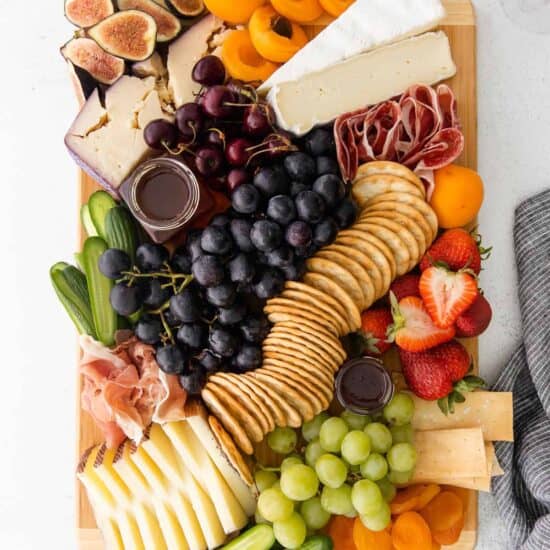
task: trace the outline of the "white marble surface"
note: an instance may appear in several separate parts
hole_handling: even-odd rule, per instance
[[[12,550],[75,549],[74,531],[75,399],[75,342],[72,327],[54,296],[48,280],[48,267],[57,260],[70,259],[76,243],[76,170],[65,151],[62,138],[76,108],[57,47],[71,36],[71,27],[63,20],[61,1],[5,2],[0,13],[1,40],[3,56],[0,92],[0,297],[3,308],[0,324],[0,340],[3,350],[0,405],[0,548]],[[548,129],[550,125],[550,35],[539,36],[520,31],[504,15],[497,0],[476,0],[479,23],[479,134],[480,170],[487,184],[487,201],[481,215],[481,227],[486,242],[494,245],[494,254],[483,275],[483,284],[496,312],[492,327],[481,342],[481,371],[492,382],[521,337],[512,244],[513,210],[521,199],[550,186]],[[481,498],[479,550],[499,550],[505,547],[505,534],[490,496]]]

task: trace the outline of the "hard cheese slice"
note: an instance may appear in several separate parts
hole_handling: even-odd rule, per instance
[[[511,392],[490,392],[480,391],[465,394],[466,402],[456,405],[454,414],[443,415],[435,401],[428,401],[412,396],[415,403],[415,411],[412,423],[414,429],[418,431],[457,428],[466,428],[481,427],[485,441],[513,441],[513,397]]]
[[[383,45],[403,39],[410,36],[424,32],[436,26],[446,13],[439,0],[357,0],[336,20],[311,41],[270,77],[260,88],[260,92],[268,91],[275,85],[285,82],[299,79],[308,73],[321,70],[340,61]]]
[[[434,32],[407,39],[346,60],[326,68],[318,72],[310,73],[295,81],[284,82],[273,87],[268,94],[268,99],[275,111],[279,126],[296,134],[303,135],[316,125],[329,122],[341,114],[352,111],[387,100],[402,93],[413,84],[433,84],[454,75],[457,69],[452,58],[448,38],[444,32]]]

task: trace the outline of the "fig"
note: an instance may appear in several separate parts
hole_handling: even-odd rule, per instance
[[[157,25],[157,42],[166,42],[175,38],[180,32],[182,27],[179,19],[169,11],[152,0],[118,0],[118,6],[120,10],[139,10],[148,14],[154,19]]]
[[[68,20],[75,25],[82,28],[87,28],[93,26],[114,13],[114,6],[112,0],[65,0],[65,15]]]
[[[88,35],[96,41],[101,48],[112,55],[131,61],[141,61],[147,59],[153,54],[156,42],[157,26],[153,17],[141,11],[135,10],[125,10],[113,14],[89,29]]]
[[[125,61],[110,54],[105,51],[93,40],[89,38],[74,38],[62,47],[61,52],[64,58],[75,66],[87,72],[93,79],[102,84],[111,85],[123,75],[125,70]]]
[[[204,11],[204,4],[203,0],[167,0],[176,12],[184,16],[188,16],[189,17],[198,15]]]
[[[82,106],[98,87],[97,81],[88,73],[82,69],[76,66],[71,62],[67,60],[67,64],[70,78],[77,101],[79,106]]]

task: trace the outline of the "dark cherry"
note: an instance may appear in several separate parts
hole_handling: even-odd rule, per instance
[[[168,147],[174,147],[177,141],[178,136],[178,132],[175,126],[167,120],[161,119],[157,119],[148,123],[144,131],[144,139],[148,146],[156,150],[162,150]]]
[[[192,79],[196,82],[204,86],[211,86],[223,84],[226,77],[226,71],[223,62],[217,56],[211,55],[207,55],[200,59],[195,65],[192,71]]]
[[[231,193],[241,185],[250,182],[250,175],[246,169],[237,167],[230,170],[227,176],[226,182],[227,188]]]
[[[234,138],[229,141],[225,150],[225,155],[228,162],[233,166],[238,166],[236,167],[244,166],[248,161],[250,157],[250,153],[249,149],[252,145],[251,142],[244,138]]]
[[[219,149],[212,147],[203,147],[196,152],[195,163],[197,170],[203,176],[209,177],[217,175],[221,170],[223,163],[223,154]]]
[[[270,107],[266,105],[261,105],[255,104],[246,108],[243,119],[243,129],[245,133],[253,137],[258,137],[260,138],[266,136],[271,130],[271,114]]]
[[[203,111],[209,116],[216,118],[226,118],[230,117],[235,107],[229,104],[235,104],[237,99],[233,92],[223,85],[216,85],[206,90],[201,96],[201,103]]]
[[[194,140],[201,131],[203,126],[204,118],[200,106],[196,103],[192,102],[190,103],[186,103],[176,110],[176,122],[181,135],[188,141]]]
[[[214,146],[224,151],[226,141],[225,134],[223,131],[216,128],[209,128],[205,133],[204,142],[206,144]]]

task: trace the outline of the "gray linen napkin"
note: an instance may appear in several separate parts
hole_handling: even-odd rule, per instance
[[[523,342],[504,369],[494,387],[495,391],[514,391],[514,443],[496,443],[496,453],[506,475],[493,479],[492,486],[500,513],[508,530],[512,548],[524,550],[550,550],[550,189],[525,201],[516,210],[514,233],[516,258],[519,282],[519,297],[523,328]]]

